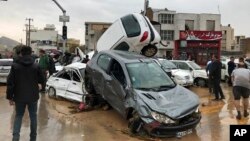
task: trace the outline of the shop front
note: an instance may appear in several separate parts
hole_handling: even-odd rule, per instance
[[[222,36],[222,32],[220,31],[180,31],[180,39],[175,41],[174,55],[174,59],[181,60],[192,60],[196,62],[198,64],[202,66],[206,65],[206,64],[214,53],[216,55],[220,58],[221,40]]]

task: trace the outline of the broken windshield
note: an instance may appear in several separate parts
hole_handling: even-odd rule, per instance
[[[141,62],[139,63],[132,63],[126,64],[127,69],[130,77],[131,82],[134,88],[138,89],[147,90],[154,90],[158,88],[163,88],[163,86],[168,86],[168,88],[176,86],[175,85],[175,84],[161,68],[156,63],[152,62]]]

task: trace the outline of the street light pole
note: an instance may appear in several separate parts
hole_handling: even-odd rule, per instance
[[[56,0],[51,0],[54,2],[55,2],[56,5],[60,8],[63,13],[63,16],[66,17],[66,10],[64,9],[63,8]],[[66,50],[66,40],[68,39],[63,39],[63,52],[67,51]],[[66,25],[66,21],[63,21],[63,27],[67,26]]]

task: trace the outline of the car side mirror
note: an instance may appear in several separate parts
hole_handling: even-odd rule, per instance
[[[189,68],[190,71],[192,71],[192,68]]]

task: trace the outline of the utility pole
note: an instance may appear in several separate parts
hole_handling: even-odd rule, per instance
[[[146,16],[147,9],[149,5],[149,0],[145,0],[144,5],[144,10],[143,15]]]
[[[56,0],[51,0],[54,2],[55,2],[56,5],[60,8],[63,13],[63,14],[64,15],[59,17],[60,22],[63,22],[62,32],[63,42],[63,52],[67,51],[66,50],[66,46],[67,36],[67,29],[66,22],[69,22],[69,16],[66,16],[66,10],[64,9],[63,8]]]
[[[26,45],[29,46],[30,46],[31,41],[30,36],[31,29],[30,31],[31,24],[31,20],[32,21],[34,20],[30,18],[26,18],[26,21],[28,21],[28,37],[26,33]],[[27,31],[27,27],[26,25],[26,29]],[[28,40],[27,41],[27,39],[28,39]]]

